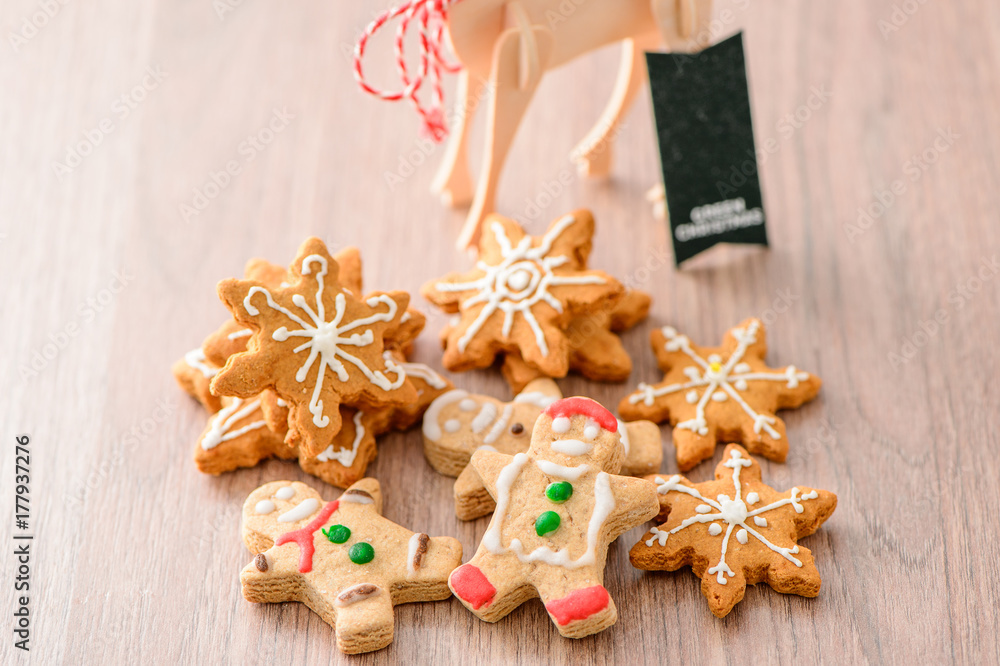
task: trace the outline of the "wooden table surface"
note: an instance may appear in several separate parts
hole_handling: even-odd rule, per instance
[[[169,365],[226,317],[214,287],[255,255],[286,264],[307,234],[364,249],[366,286],[409,290],[468,261],[452,248],[464,214],[442,208],[427,189],[443,150],[422,145],[411,109],[362,96],[352,80],[349,52],[359,32],[386,0],[282,3],[228,0],[65,3],[7,0],[0,16],[0,267],[5,295],[2,488],[4,572],[12,572],[15,435],[31,436],[32,652],[35,663],[446,662],[460,661],[647,662],[996,662],[998,655],[997,381],[998,265],[1000,186],[1000,5],[992,2],[721,0],[716,9],[719,36],[745,29],[758,145],[773,137],[776,148],[761,164],[773,248],[693,270],[674,271],[664,224],[654,219],[643,193],[660,178],[647,94],[643,94],[620,134],[612,179],[598,183],[578,178],[566,155],[603,109],[617,66],[617,49],[604,50],[550,74],[531,108],[502,183],[498,206],[537,233],[553,218],[575,207],[591,207],[599,223],[592,265],[639,281],[656,298],[651,318],[624,339],[636,363],[630,385],[598,385],[573,377],[560,385],[612,405],[637,381],[660,379],[647,343],[649,330],[669,322],[708,344],[747,315],[767,320],[772,364],[794,363],[823,377],[820,399],[785,415],[792,447],[786,465],[764,462],[765,479],[777,487],[805,484],[837,492],[839,508],[819,533],[807,539],[823,576],[822,594],[812,601],[755,587],[723,621],[711,615],[690,572],[644,574],[628,566],[627,552],[642,530],[629,531],[610,550],[606,581],[621,614],[613,629],[578,642],[561,639],[535,601],[495,625],[478,621],[455,600],[398,607],[394,644],[382,652],[349,660],[337,653],[332,629],[301,604],[255,605],[242,600],[237,574],[250,558],[239,537],[239,507],[250,490],[271,479],[299,479],[336,493],[292,464],[275,462],[215,478],[199,474],[190,458],[206,414],[174,384]],[[370,472],[384,484],[388,517],[429,534],[455,534],[471,557],[488,521],[461,523],[452,516],[451,483],[423,461],[419,430],[384,437]],[[181,210],[232,159],[242,170],[187,220]],[[416,357],[440,368],[436,335],[445,320],[416,295],[429,320]],[[454,376],[459,387],[509,397],[497,371]],[[370,65],[377,81],[390,85],[387,39]],[[259,151],[240,144],[272,122],[282,128]],[[668,428],[664,428],[665,473],[676,471]],[[696,482],[712,476],[708,461],[688,474]],[[3,663],[15,651],[8,631],[0,648]],[[14,610],[14,593],[5,581],[4,603]],[[390,187],[386,173],[405,174]]]

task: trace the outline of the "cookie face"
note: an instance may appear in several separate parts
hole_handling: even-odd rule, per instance
[[[750,451],[778,462],[784,462],[788,449],[784,423],[774,415],[778,409],[796,407],[817,396],[821,383],[818,378],[791,365],[778,371],[765,365],[766,345],[764,327],[758,319],[749,319],[728,332],[720,348],[703,348],[692,344],[688,338],[668,326],[652,334],[653,347],[665,376],[662,382],[652,385],[641,383],[637,390],[619,402],[619,412],[627,419],[647,419],[657,422],[668,420],[674,427],[673,434],[679,468],[683,471],[690,469],[700,461],[711,458],[717,442],[741,442]]]
[[[374,293],[362,299],[341,287],[338,278],[338,266],[320,239],[307,239],[289,273],[289,287],[274,289],[252,280],[226,280],[219,284],[219,294],[238,322],[254,330],[245,352],[231,356],[212,382],[213,393],[248,398],[270,387],[289,404],[291,424],[307,452],[317,454],[329,446],[341,426],[340,403],[359,407],[378,408],[412,402],[416,397],[413,387],[405,381],[405,374],[383,347],[385,331],[399,328],[409,300],[405,292]]]
[[[243,506],[242,529],[244,542],[255,556],[240,575],[244,598],[261,604],[300,600],[336,629],[338,649],[351,654],[380,650],[392,642],[394,621],[392,608],[395,604],[448,598],[447,576],[461,561],[462,548],[456,539],[411,532],[381,516],[382,500],[379,484],[373,479],[363,479],[346,490],[337,501],[323,501],[318,492],[303,483],[282,481],[269,483],[252,492]]]
[[[527,451],[535,422],[544,409],[563,396],[558,387],[551,379],[538,379],[530,383],[510,403],[503,403],[489,396],[477,395],[458,390],[443,394],[431,404],[424,416],[423,428],[425,457],[439,473],[457,477],[454,490],[456,516],[463,520],[470,520],[492,513],[495,503],[476,471],[469,464],[472,454],[479,449],[504,453],[510,455]],[[657,470],[662,462],[662,450],[658,426],[649,422],[641,421],[626,426],[620,423],[618,432],[625,452],[625,461],[620,471],[628,475],[645,475]]]
[[[625,530],[657,514],[655,488],[649,481],[618,476],[607,472],[620,466],[624,456],[616,418],[595,402],[585,398],[569,398],[554,402],[536,419],[529,450],[512,456],[485,450],[476,451],[471,461],[496,502],[496,510],[473,560],[454,571],[448,581],[453,592],[474,614],[487,621],[498,621],[526,600],[539,595],[561,635],[576,639],[603,630],[616,622],[617,610],[602,583],[608,545]]]
[[[480,246],[480,259],[470,273],[449,275],[425,285],[422,294],[447,312],[459,313],[459,323],[446,331],[444,366],[452,371],[488,367],[501,352],[517,352],[524,360],[551,378],[564,376],[569,368],[570,347],[565,329],[573,317],[602,309],[610,310],[623,293],[621,283],[605,273],[587,269],[586,262],[590,252],[594,226],[592,217],[588,211],[577,211],[555,221],[543,237],[528,236],[516,222],[494,214],[487,220]]]
[[[689,565],[702,582],[702,591],[715,615],[723,618],[743,598],[747,584],[766,582],[778,592],[815,598],[820,591],[820,578],[811,551],[797,544],[798,540],[815,532],[836,509],[836,496],[826,491],[795,487],[782,494],[761,482],[760,467],[741,446],[729,445],[712,481],[695,484],[678,475],[649,477],[656,483],[661,505],[661,518],[667,521],[651,529],[630,551],[630,561],[639,569],[673,571]]]

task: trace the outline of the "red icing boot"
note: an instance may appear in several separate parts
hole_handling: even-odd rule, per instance
[[[478,567],[471,564],[465,564],[452,572],[449,582],[454,593],[472,606],[476,610],[492,601],[496,593],[496,589]]]
[[[610,598],[606,589],[602,585],[598,585],[573,591],[568,596],[546,603],[546,609],[559,625],[565,625],[576,620],[582,620],[604,610],[608,605]]]

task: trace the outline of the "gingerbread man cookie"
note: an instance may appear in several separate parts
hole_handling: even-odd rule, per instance
[[[719,348],[705,348],[693,345],[686,336],[667,326],[652,333],[652,345],[665,376],[662,382],[654,385],[640,383],[638,389],[619,403],[619,411],[626,420],[647,419],[657,422],[669,420],[672,425],[678,465],[681,471],[689,470],[699,462],[712,458],[717,442],[740,442],[751,452],[778,462],[784,461],[789,450],[783,421],[774,415],[778,409],[797,407],[815,397],[822,383],[818,377],[791,366],[778,370],[769,368],[763,360],[767,351],[764,327],[758,319],[752,318],[729,330]]]
[[[410,298],[405,292],[376,292],[363,299],[344,289],[339,283],[338,266],[321,240],[312,237],[303,244],[289,273],[289,286],[274,288],[253,280],[224,280],[218,285],[219,295],[238,322],[253,330],[246,352],[230,355],[224,368],[212,379],[212,393],[250,399],[269,387],[290,404],[290,428],[302,439],[301,448],[315,455],[327,448],[341,427],[340,404],[373,409],[414,402],[417,393],[384,346],[385,331],[399,328]]]
[[[619,422],[604,408],[588,398],[574,397],[551,403],[534,424],[529,451],[511,456],[484,450],[475,451],[471,462],[497,502],[496,510],[474,558],[451,573],[448,584],[457,597],[479,618],[492,622],[498,621],[524,602],[538,595],[561,635],[577,639],[600,631],[616,623],[617,610],[602,582],[608,545],[623,532],[655,516],[658,510],[655,486],[648,480],[617,476],[609,472],[620,468],[625,455],[618,432]]]
[[[318,492],[303,483],[282,481],[265,484],[250,494],[243,507],[242,530],[244,543],[255,556],[240,575],[244,598],[257,603],[300,601],[335,628],[338,649],[351,655],[380,649],[392,643],[394,626],[393,605],[448,598],[447,575],[461,563],[462,547],[456,539],[411,532],[381,516],[382,498],[378,481],[364,478],[347,489],[338,500],[324,502]]]
[[[531,383],[508,404],[488,396],[471,394],[457,389],[442,394],[431,403],[424,415],[423,432],[425,457],[439,473],[457,477],[454,488],[456,516],[463,520],[471,520],[491,513],[496,505],[475,469],[468,464],[474,452],[479,449],[489,450],[511,455],[528,450],[534,424],[544,409],[561,398],[562,394],[555,382],[550,379],[537,379]],[[620,473],[631,476],[645,475],[658,470],[662,461],[662,450],[659,427],[647,420],[621,425],[618,430],[626,455]]]
[[[480,258],[473,271],[463,274],[453,273],[425,285],[422,292],[426,298],[447,312],[459,314],[458,323],[442,332],[446,348],[442,363],[448,370],[458,371],[489,367],[500,354],[515,353],[544,376],[563,377],[569,371],[571,349],[566,329],[573,318],[600,311],[611,312],[624,293],[622,285],[607,273],[586,269],[595,227],[591,213],[580,210],[556,220],[543,237],[528,236],[516,222],[498,215],[489,217],[480,244]]]
[[[795,487],[785,493],[779,493],[762,482],[760,467],[741,446],[731,444],[726,448],[723,461],[716,467],[714,481],[695,484],[678,475],[648,477],[655,481],[662,508],[660,518],[665,523],[651,529],[630,551],[630,561],[639,569],[673,571],[688,565],[701,580],[702,591],[715,615],[723,618],[744,597],[746,586],[765,582],[778,592],[809,597],[818,596],[821,580],[811,552],[796,541],[812,534],[835,512],[837,497],[827,491]]]

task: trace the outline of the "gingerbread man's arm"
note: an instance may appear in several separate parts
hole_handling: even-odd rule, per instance
[[[655,517],[660,510],[655,484],[645,479],[612,475],[610,481],[615,501],[615,507],[607,521],[609,529],[609,539],[613,540],[636,524],[650,520]]]
[[[483,483],[487,490],[494,499],[496,498],[496,482],[498,477],[503,469],[514,460],[513,456],[498,453],[486,450],[477,450],[473,455],[471,459],[470,464],[479,475]]]
[[[622,434],[623,443],[627,437],[628,447],[626,458],[622,466],[621,475],[635,476],[647,474],[657,471],[662,463],[663,453],[660,428],[656,424],[650,421],[640,420],[625,424],[625,430]]]

